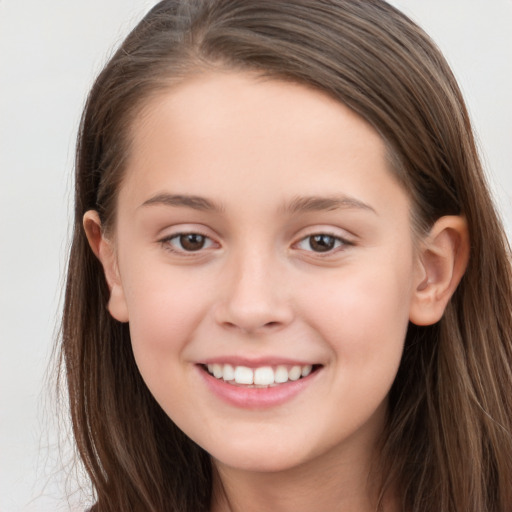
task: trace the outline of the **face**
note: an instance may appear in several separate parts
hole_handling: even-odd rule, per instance
[[[384,142],[365,121],[341,104],[320,93],[300,85],[259,78],[255,75],[227,72],[196,77],[151,100],[133,127],[133,143],[125,178],[119,191],[117,219],[111,242],[115,256],[110,311],[117,319],[129,322],[133,348],[138,367],[152,394],[176,424],[220,463],[228,467],[262,471],[285,470],[338,454],[360,458],[369,454],[383,426],[387,395],[400,362],[418,272],[410,222],[409,198],[388,167]]]

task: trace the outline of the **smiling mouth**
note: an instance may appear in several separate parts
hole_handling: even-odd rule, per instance
[[[254,368],[250,368],[245,366],[236,366],[229,364],[216,364],[201,365],[204,371],[213,377],[217,379],[233,385],[249,388],[260,388],[275,387],[290,382],[297,381],[306,377],[319,369],[322,365],[291,365],[263,366]]]

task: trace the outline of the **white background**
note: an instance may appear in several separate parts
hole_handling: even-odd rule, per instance
[[[56,444],[55,404],[45,377],[59,319],[59,309],[71,219],[72,173],[75,134],[85,97],[94,77],[112,50],[147,9],[157,2],[149,0],[0,0],[0,512],[69,510],[77,500],[77,495],[72,495],[69,504],[64,498],[66,477],[75,478],[68,470],[66,451],[58,452]],[[467,99],[484,160],[509,233],[512,226],[512,99],[512,0],[394,0],[395,4],[421,24],[438,43],[452,65]]]

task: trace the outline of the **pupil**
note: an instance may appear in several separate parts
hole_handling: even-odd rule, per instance
[[[310,245],[313,250],[317,252],[325,252],[329,251],[333,249],[335,244],[335,241],[334,237],[327,235],[313,235],[310,240]]]
[[[195,251],[199,250],[204,247],[205,241],[205,237],[199,234],[185,234],[180,236],[180,243],[183,248],[188,251]]]

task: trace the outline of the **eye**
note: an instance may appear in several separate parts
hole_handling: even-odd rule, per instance
[[[350,245],[349,243],[338,237],[332,235],[320,233],[308,236],[299,241],[297,245],[299,249],[321,253],[327,253],[345,245]]]
[[[196,252],[213,246],[214,242],[207,236],[197,233],[178,233],[180,234],[173,235],[161,241],[172,250],[176,252]]]

